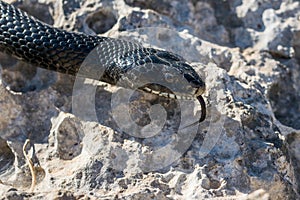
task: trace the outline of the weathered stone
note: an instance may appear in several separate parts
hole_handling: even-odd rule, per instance
[[[37,68],[1,54],[0,103],[0,197],[4,199],[146,199],[203,199],[208,198],[228,199],[299,199],[300,183],[299,156],[300,104],[299,25],[300,7],[298,1],[246,1],[242,0],[228,1],[178,1],[102,0],[68,1],[40,0],[34,3],[14,0],[14,4],[45,22],[64,29],[125,39],[177,53],[192,63],[196,70],[206,83],[206,91],[203,96],[207,104],[207,119],[198,126],[186,126],[198,120],[200,109],[197,102],[176,102],[137,92],[132,95],[129,115],[125,112],[128,107],[127,102],[118,103],[119,113],[114,112],[114,102],[127,95],[126,91],[114,86],[102,85],[95,81],[85,80],[83,89],[95,92],[85,97],[76,86],[76,78]],[[25,158],[23,146],[26,140],[30,138],[30,157],[38,177],[32,193],[30,189],[33,177]],[[131,124],[122,124],[116,119],[116,115],[127,117],[143,128],[139,131],[129,131],[123,127],[132,127]],[[160,122],[165,122],[165,126],[160,130]],[[156,122],[148,126],[152,119]],[[74,104],[77,100],[83,104]]]

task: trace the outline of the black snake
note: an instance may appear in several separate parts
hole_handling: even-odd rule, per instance
[[[166,92],[156,84],[139,87],[141,90],[169,98],[184,99],[192,99],[197,98],[201,105],[201,115],[200,122],[204,120],[206,115],[205,103],[201,95],[205,89],[205,84],[192,67],[184,59],[177,55],[169,52],[152,48],[147,48],[135,43],[123,40],[104,37],[87,35],[82,33],[69,32],[53,27],[42,22],[9,4],[0,1],[0,50],[6,53],[14,56],[21,60],[35,65],[44,68],[67,74],[77,75],[84,60],[95,48],[101,56],[101,66],[96,66],[103,72],[99,78],[91,73],[87,73],[87,78],[97,79],[108,83],[114,85],[127,73],[135,70],[140,66],[147,66],[143,68],[146,73],[151,72],[155,69],[162,79],[167,79],[175,71],[178,75],[171,79],[175,84],[177,77],[183,78],[189,84],[176,84],[184,87],[178,92]],[[124,87],[129,87],[135,83],[134,78],[140,78],[144,76],[138,77],[131,76],[127,81]],[[159,69],[163,64],[172,73],[168,75],[162,74],[167,70]]]

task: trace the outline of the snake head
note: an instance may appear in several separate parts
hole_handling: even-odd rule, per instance
[[[161,51],[156,53],[157,56],[165,61],[171,65],[169,66],[174,68],[174,69],[178,70],[181,75],[188,84],[183,84],[184,80],[181,85],[185,85],[187,86],[183,87],[185,91],[182,92],[189,97],[190,96],[192,96],[194,100],[196,98],[199,102],[201,106],[201,116],[198,122],[199,123],[205,120],[206,116],[206,105],[204,100],[202,96],[201,96],[205,91],[205,87],[206,89],[205,83],[196,72],[191,65],[186,62],[183,58],[175,54],[165,51]],[[180,80],[179,78],[179,82],[181,82]]]
[[[142,65],[139,71],[135,77],[139,77],[139,79],[148,80],[154,80],[150,79],[154,77],[157,82],[153,81],[154,84],[148,84],[142,87],[141,89],[147,92],[151,93],[168,98],[187,100],[193,100],[197,99],[201,106],[201,116],[198,122],[202,122],[206,116],[206,107],[205,102],[202,96],[205,90],[205,83],[196,72],[190,64],[185,60],[181,57],[177,55],[167,51],[152,49],[145,49],[141,52],[146,53],[142,56],[145,58],[142,63],[147,63],[146,65]],[[145,72],[147,73],[138,73],[141,71]]]
[[[201,116],[198,122],[199,123],[205,120],[206,116],[206,105],[204,100],[202,96],[201,96],[205,91],[205,87],[206,89],[205,83],[193,69],[191,66],[185,63],[184,62],[183,72],[184,70],[183,76],[189,84],[189,85],[192,89],[192,93],[194,97],[198,100],[201,106]]]
[[[198,96],[203,94],[205,90],[205,84],[204,82],[199,76],[192,73],[184,73],[183,75],[185,79],[189,82],[190,86],[195,89],[194,95],[197,97]]]
[[[179,74],[180,77],[177,76],[178,79],[173,78],[173,82],[177,84],[180,84],[183,88],[183,95],[191,97],[196,98],[204,93],[205,89],[205,83],[202,79],[196,72],[193,68],[185,59],[180,56],[170,52],[166,51],[156,51],[154,55],[160,60],[156,60],[157,63],[162,62],[167,65],[170,66],[170,71],[175,71],[177,72],[173,74]],[[171,73],[166,73],[166,76],[168,76]],[[184,84],[184,79],[187,83],[188,84]]]

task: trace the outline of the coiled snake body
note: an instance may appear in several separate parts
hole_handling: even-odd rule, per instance
[[[173,94],[163,91],[156,84],[139,87],[139,89],[157,94],[169,98],[186,99],[197,98],[202,106],[200,122],[205,119],[205,104],[201,95],[205,89],[205,84],[191,66],[181,57],[170,52],[165,51],[152,48],[147,48],[135,43],[122,40],[104,37],[87,35],[81,33],[69,32],[53,27],[42,22],[9,4],[0,1],[0,50],[6,53],[14,56],[21,60],[35,65],[44,68],[67,74],[77,75],[83,62],[90,53],[97,48],[98,57],[101,57],[100,66],[97,66],[102,72],[99,78],[95,76],[91,73],[87,73],[87,78],[97,79],[115,85],[129,72],[139,69],[139,66],[145,66],[144,71],[149,72],[156,71],[162,79],[169,79],[176,71],[176,75],[170,80],[178,85],[182,85],[177,78],[184,78],[188,83],[177,93]],[[125,87],[129,87],[137,81],[133,78],[144,78],[142,77],[130,76],[127,80]],[[167,71],[160,68],[161,65],[166,66]]]

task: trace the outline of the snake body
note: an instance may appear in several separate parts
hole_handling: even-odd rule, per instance
[[[205,120],[205,104],[201,95],[205,89],[205,84],[192,67],[181,57],[173,53],[167,51],[151,48],[147,48],[135,43],[123,40],[105,37],[87,35],[82,33],[70,32],[57,28],[53,27],[38,20],[12,5],[0,1],[0,51],[4,52],[17,58],[24,61],[46,69],[72,75],[77,75],[83,62],[90,53],[95,49],[101,59],[99,68],[102,72],[100,77],[94,76],[93,73],[87,73],[87,78],[91,78],[106,82],[115,86],[128,72],[136,71],[135,76],[130,76],[126,80],[125,88],[135,84],[137,78],[142,78],[146,76],[136,77],[141,75],[139,66],[143,66],[142,70],[149,74],[154,71],[162,79],[166,79],[176,71],[176,76],[171,79],[174,83],[179,80],[176,77],[184,78],[188,83],[178,94],[172,94],[164,91],[156,85],[149,85],[138,88],[146,91],[170,98],[184,98],[182,99],[197,98],[202,106],[202,113],[200,121]],[[161,70],[160,65],[167,66],[167,70]]]

